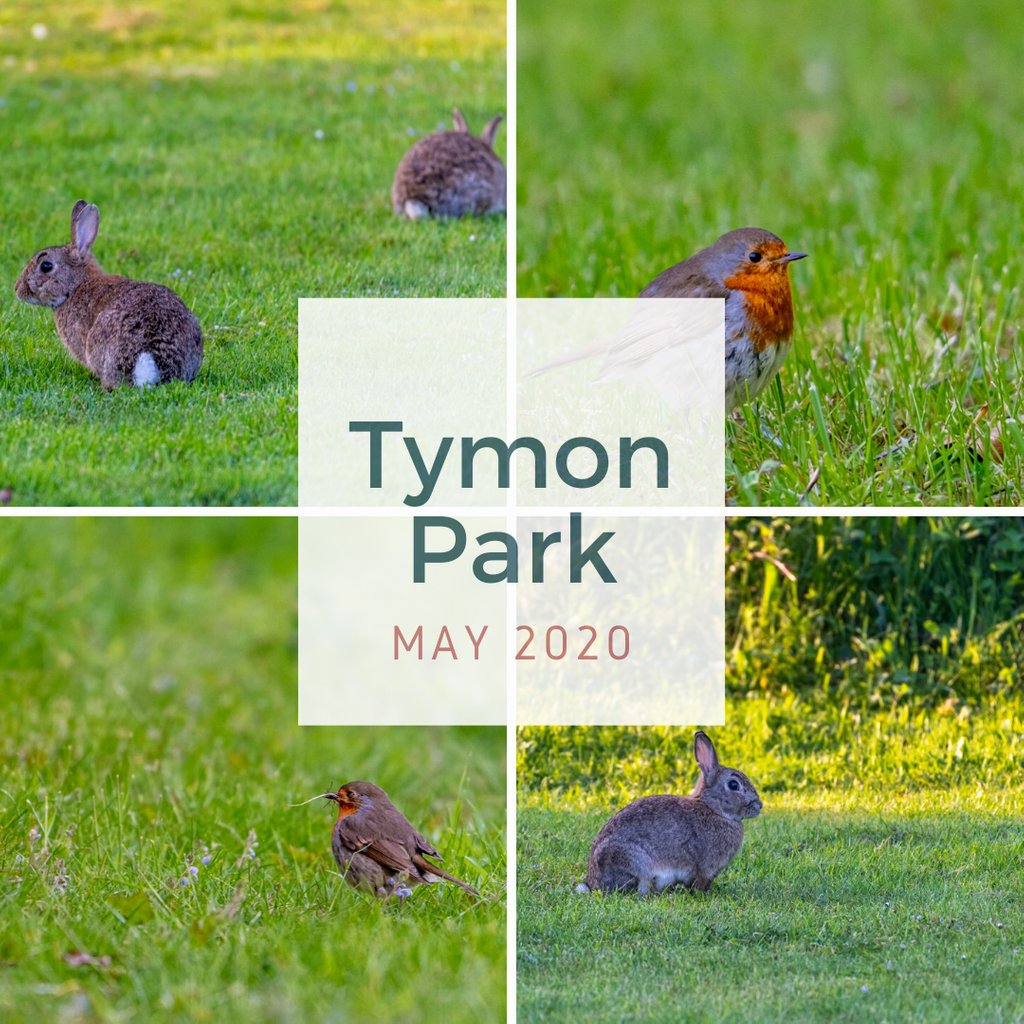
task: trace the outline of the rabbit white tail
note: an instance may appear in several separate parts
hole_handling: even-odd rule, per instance
[[[138,387],[144,387],[158,384],[160,380],[160,374],[153,355],[148,352],[142,352],[137,359],[133,371],[133,384]]]
[[[591,892],[590,887],[584,882],[580,882],[575,888],[575,892],[579,894],[587,894]]]
[[[404,204],[404,213],[407,218],[413,221],[427,217],[429,213],[428,207],[420,201],[409,199]]]

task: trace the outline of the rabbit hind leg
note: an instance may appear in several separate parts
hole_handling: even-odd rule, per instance
[[[597,859],[597,887],[605,891],[635,892],[644,897],[655,890],[655,875],[653,861],[643,848],[633,844],[618,844],[605,847]]]

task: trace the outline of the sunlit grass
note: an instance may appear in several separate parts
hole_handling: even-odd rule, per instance
[[[97,3],[33,4],[17,0],[0,8],[0,189],[5,231],[0,280],[8,282],[7,300],[0,308],[0,488],[11,487],[13,504],[294,504],[296,500],[296,321],[299,296],[502,295],[505,281],[505,224],[498,217],[462,223],[403,224],[390,212],[389,189],[395,165],[412,140],[438,128],[458,104],[475,127],[505,107],[504,6],[492,4],[403,3],[389,6],[218,2],[195,8],[176,0],[125,6]],[[206,360],[195,385],[107,395],[63,352],[49,312],[17,303],[9,290],[25,261],[42,246],[66,241],[71,206],[78,197],[98,203],[103,218],[95,252],[105,270],[168,284],[181,292],[205,328]]]
[[[292,519],[7,520],[0,521],[0,943],[0,1016],[4,1020],[333,1021],[344,1015],[359,1019],[481,1021],[503,1019],[505,998],[505,735],[502,729],[400,729],[298,728],[296,721],[296,526]],[[452,886],[422,887],[403,903],[383,904],[346,886],[329,852],[333,814],[323,802],[291,806],[357,777],[375,780],[442,853],[449,870],[480,888],[479,900]]]
[[[525,0],[519,6],[518,278],[520,295],[633,296],[666,267],[704,247],[726,230],[750,224],[768,228],[811,257],[792,268],[796,308],[795,346],[778,382],[741,424],[730,425],[727,470],[730,500],[742,505],[821,505],[1019,504],[1023,479],[1019,287],[1024,261],[1014,228],[1024,194],[1024,117],[1015,40],[1024,28],[1021,5],[1003,0],[854,4],[828,14],[810,0],[771,6],[748,0],[726,5],[620,4],[606,0],[587,7]]]

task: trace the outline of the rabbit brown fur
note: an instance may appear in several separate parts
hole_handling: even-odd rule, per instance
[[[30,259],[15,284],[15,295],[25,303],[52,307],[60,338],[70,354],[98,377],[104,388],[111,389],[127,383],[142,386],[180,379],[191,382],[198,372],[203,357],[203,339],[198,320],[175,292],[164,286],[103,273],[91,250],[99,229],[99,209],[79,199],[72,211],[70,244],[43,249]]]
[[[753,785],[744,773],[720,765],[712,742],[701,730],[695,734],[694,747],[701,774],[690,796],[658,795],[640,798],[618,812],[604,826],[591,847],[586,884],[579,887],[580,891],[601,890],[634,891],[644,896],[677,885],[705,892],[720,872],[726,868],[740,848],[743,836],[742,819],[758,816],[763,805]]]
[[[455,130],[438,132],[419,140],[405,154],[398,165],[392,185],[392,203],[395,214],[414,220],[427,216],[448,218],[506,212],[506,169],[493,149],[495,135],[502,118],[499,114],[489,122],[479,138],[471,134],[462,113],[457,109],[453,111]]]

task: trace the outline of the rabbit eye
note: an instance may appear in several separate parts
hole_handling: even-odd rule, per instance
[[[748,261],[752,263],[756,263],[761,262],[762,256],[759,252],[755,251],[751,251],[748,255]]]
[[[727,785],[730,790],[735,791],[739,790],[740,786],[739,782],[734,778],[730,778]]]
[[[44,273],[48,273],[54,269],[54,265],[50,260],[45,260],[40,263],[40,270]]]

